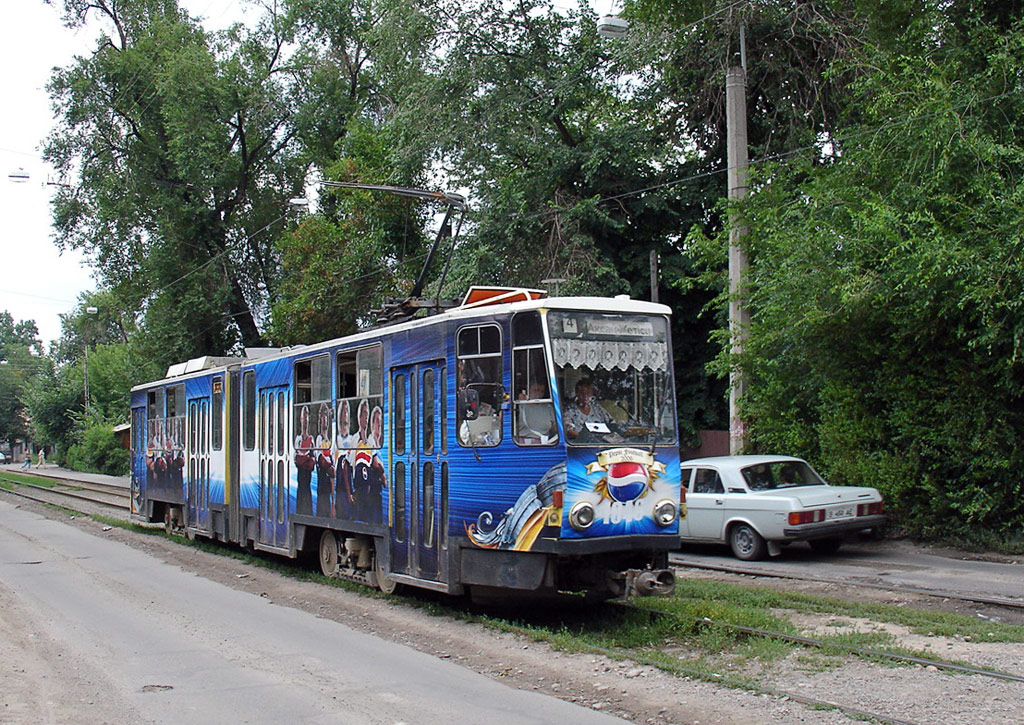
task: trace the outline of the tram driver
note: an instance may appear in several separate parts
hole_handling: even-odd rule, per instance
[[[580,434],[588,431],[587,424],[602,424],[608,426],[615,421],[597,399],[594,385],[589,378],[582,378],[575,384],[575,398],[567,405],[563,418],[566,434],[569,438],[577,438]]]

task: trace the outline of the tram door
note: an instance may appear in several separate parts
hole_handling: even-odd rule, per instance
[[[442,469],[447,482],[447,453],[445,365],[441,362],[429,362],[392,369],[392,475],[390,505],[392,552],[391,571],[440,582],[447,574],[444,558],[440,554],[442,540],[441,531],[447,530],[447,510],[447,486],[441,487]]]
[[[208,531],[210,522],[209,499],[210,459],[210,407],[209,398],[189,398],[187,405],[187,433],[188,439],[187,474],[188,525]]]
[[[276,547],[287,547],[287,510],[289,503],[290,481],[287,400],[287,386],[259,389],[258,441],[260,464],[260,543]]]

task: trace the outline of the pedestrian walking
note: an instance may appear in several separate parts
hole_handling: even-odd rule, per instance
[[[21,467],[22,470],[26,470],[30,468],[31,464],[31,451],[25,454]]]
[[[45,464],[45,449],[41,448],[38,455],[38,463],[37,468],[42,468]]]

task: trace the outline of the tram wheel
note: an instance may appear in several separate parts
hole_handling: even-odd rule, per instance
[[[393,579],[384,569],[375,551],[374,558],[374,567],[378,588],[386,594],[393,594],[400,589],[400,584]]]
[[[337,577],[339,568],[339,546],[337,538],[332,530],[324,530],[320,539],[319,554],[319,559],[321,571],[326,577],[332,578]]]

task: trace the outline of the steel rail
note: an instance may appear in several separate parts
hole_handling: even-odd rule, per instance
[[[687,667],[678,660],[679,664],[672,664],[668,669],[671,674],[692,676],[710,682],[718,683],[735,688],[792,700],[813,707],[831,708],[852,716],[895,725],[918,725],[918,723],[859,709],[836,702],[813,698],[794,692],[772,688],[695,668]],[[580,645],[585,651],[615,658],[625,658],[660,669],[666,669],[664,661],[651,659],[643,651],[626,648],[611,648],[585,642]],[[640,608],[627,602],[615,602],[614,605],[640,612],[670,616],[675,616],[668,612]],[[505,619],[505,624],[513,631],[529,636],[533,636],[533,632]]]
[[[1016,682],[1024,682],[1024,676],[988,669],[907,655],[857,646],[838,643],[798,635],[794,635],[702,618],[701,622],[761,636],[827,649],[839,649],[863,656],[893,659],[936,668]]]
[[[755,635],[819,648],[840,650],[865,657],[874,657],[906,662],[940,669],[1016,682],[1024,682],[1024,676],[990,669],[981,668],[925,658],[818,639],[801,635],[796,635],[715,620],[702,616],[694,621]],[[619,606],[639,612],[646,612],[649,616],[654,614],[679,619],[684,619],[673,613],[662,610],[638,607],[627,602],[619,602]]]
[[[778,578],[875,589],[885,591],[902,592],[997,606],[1016,609],[1024,609],[1024,600],[995,597],[977,594],[969,594],[905,585],[875,583],[852,580],[751,569],[735,566],[698,563],[678,559],[672,556],[669,563],[673,566],[771,578]]]
[[[903,720],[826,700],[821,700],[789,691],[756,685],[717,674],[710,675],[705,671],[680,666],[673,668],[673,673],[695,676],[713,682],[726,684],[737,688],[789,699],[809,706],[831,708],[856,717],[869,719],[894,725],[919,725],[915,722]],[[643,655],[628,649],[609,648],[587,644],[585,647],[592,652],[612,657],[626,657],[636,661],[644,661]],[[644,662],[658,668],[659,663],[652,662]]]
[[[126,504],[116,503],[106,500],[102,500],[76,491],[62,490],[58,488],[42,486],[0,476],[0,479],[21,488],[28,488],[68,498],[77,499],[118,510],[127,510],[127,503],[128,495],[122,496],[115,494],[104,494],[98,490],[91,493],[126,498]],[[55,502],[14,489],[0,489],[8,493],[41,503],[52,504]]]
[[[6,471],[6,473],[17,473],[21,475],[28,475],[51,480],[65,482],[67,484],[98,491],[108,491],[115,495],[129,495],[129,487],[126,485],[122,485],[91,480],[69,476],[59,473],[54,473],[47,471],[30,471],[23,474],[19,471]]]

